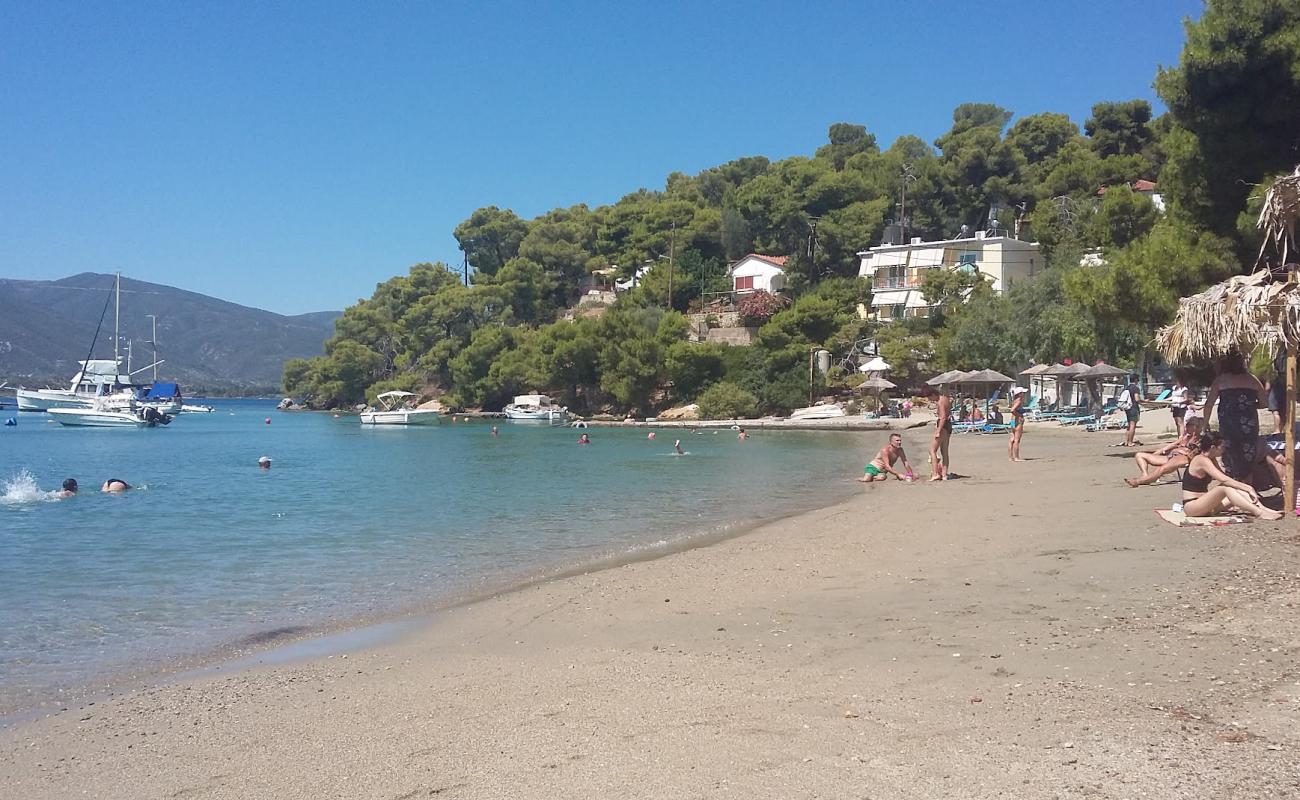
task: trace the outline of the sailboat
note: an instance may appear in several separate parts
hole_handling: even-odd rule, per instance
[[[110,299],[115,303],[114,336],[114,356],[112,360],[91,358],[99,333],[98,325],[86,359],[78,362],[81,369],[73,376],[69,389],[28,389],[20,387],[14,390],[19,411],[47,411],[57,408],[85,409],[94,407],[97,399],[107,394],[124,393],[130,395],[140,388],[149,388],[135,382],[132,377],[163,362],[157,361],[139,370],[123,372],[119,347],[120,305],[121,282],[117,272],[113,296],[107,300],[100,319],[101,325]],[[177,391],[175,398],[154,406],[163,413],[178,413],[182,402]]]

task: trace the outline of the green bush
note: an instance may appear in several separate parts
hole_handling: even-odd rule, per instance
[[[745,418],[753,416],[757,408],[758,398],[748,391],[735,384],[724,381],[714,384],[702,393],[697,400],[701,416],[706,419],[724,419]]]

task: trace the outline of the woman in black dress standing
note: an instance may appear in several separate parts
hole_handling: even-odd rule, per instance
[[[1235,351],[1226,355],[1219,361],[1217,377],[1209,389],[1204,406],[1204,415],[1208,423],[1217,401],[1219,430],[1224,440],[1222,463],[1224,471],[1236,480],[1249,480],[1258,458],[1259,436],[1258,409],[1265,407],[1265,390],[1260,381],[1247,370],[1242,353]]]

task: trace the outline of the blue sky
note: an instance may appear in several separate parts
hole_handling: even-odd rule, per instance
[[[57,278],[83,271],[114,271],[284,313],[340,309],[420,260],[460,263],[452,229],[478,206],[499,205],[529,218],[558,206],[608,203],[640,187],[661,188],[669,171],[694,172],[745,155],[810,155],[837,120],[865,124],[884,145],[906,132],[932,140],[950,126],[952,108],[963,102],[995,102],[1021,115],[1058,110],[1082,123],[1094,101],[1156,97],[1151,86],[1157,66],[1176,64],[1183,38],[1182,18],[1200,15],[1200,1],[996,4],[945,2],[734,2],[36,3],[0,2],[0,278]]]

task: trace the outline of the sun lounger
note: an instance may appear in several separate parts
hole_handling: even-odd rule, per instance
[[[1111,430],[1121,430],[1127,427],[1127,419],[1123,417],[1112,416],[1104,416],[1090,423],[1084,423],[1085,430],[1092,432]]]

